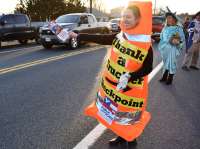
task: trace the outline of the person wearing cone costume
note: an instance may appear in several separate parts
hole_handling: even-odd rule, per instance
[[[146,111],[148,91],[148,74],[152,71],[153,57],[153,51],[151,47],[152,18],[152,2],[131,1],[125,9],[123,10],[120,25],[121,31],[119,34],[97,35],[89,35],[79,34],[81,40],[87,40],[106,45],[112,45],[108,52],[101,78],[96,100],[92,104],[85,108],[84,115],[90,116],[96,119],[101,123],[114,132],[119,137],[110,140],[110,144],[113,145],[127,141],[134,144],[136,143],[135,139],[141,135],[144,129],[149,122],[151,117],[150,113]]]

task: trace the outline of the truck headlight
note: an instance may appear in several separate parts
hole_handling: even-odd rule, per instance
[[[42,32],[42,28],[40,26],[39,31],[40,35]]]

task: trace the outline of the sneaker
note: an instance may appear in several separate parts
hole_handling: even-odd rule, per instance
[[[136,146],[137,144],[137,140],[135,139],[132,141],[128,142],[128,146],[130,147],[131,146]]]
[[[165,82],[167,80],[162,78],[158,81],[161,82]]]
[[[193,66],[191,64],[190,68],[195,70],[199,70],[199,68],[195,66]]]
[[[182,69],[186,71],[189,71],[189,68],[186,66],[182,66]]]
[[[169,76],[166,82],[166,85],[171,85],[172,83],[174,74],[169,74]]]
[[[172,85],[172,82],[171,81],[167,81],[166,84],[167,85]]]
[[[124,139],[118,136],[119,137],[114,138],[110,140],[109,141],[109,145],[114,145],[112,146],[117,145],[123,143],[124,143],[128,142]]]

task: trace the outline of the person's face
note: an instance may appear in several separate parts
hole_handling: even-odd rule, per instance
[[[190,21],[188,17],[187,19],[186,17],[185,22],[189,22]]]
[[[135,17],[132,11],[133,10],[127,9],[125,9],[122,13],[122,20],[124,24],[125,29],[130,29],[136,27],[136,26],[139,22],[139,18]]]
[[[176,20],[171,16],[167,16],[166,21],[167,19],[167,25],[171,26],[176,25]]]
[[[197,21],[200,21],[200,15],[197,15],[196,17]]]

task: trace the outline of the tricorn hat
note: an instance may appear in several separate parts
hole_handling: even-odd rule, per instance
[[[176,16],[176,13],[168,12],[165,14],[166,19],[168,16],[172,16],[177,22],[178,20]]]

